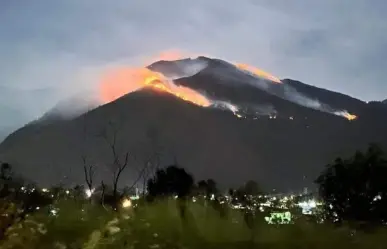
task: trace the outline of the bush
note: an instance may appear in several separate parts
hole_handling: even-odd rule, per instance
[[[262,218],[254,220],[255,225],[250,229],[246,224],[242,212],[234,210],[227,210],[227,215],[222,215],[207,202],[203,203],[188,202],[185,217],[181,217],[178,201],[171,199],[150,203],[143,203],[133,209],[117,212],[107,210],[100,206],[78,201],[62,201],[54,204],[50,207],[30,215],[24,220],[18,220],[8,229],[3,240],[0,244],[0,248],[42,249],[49,248],[80,248],[95,249],[146,248],[150,249],[173,248],[263,248],[297,248],[301,249],[306,248],[354,249],[361,248],[381,248],[387,244],[387,232],[384,228],[370,234],[356,232],[348,228],[317,224],[309,222],[300,222],[290,225],[268,225],[262,222]]]

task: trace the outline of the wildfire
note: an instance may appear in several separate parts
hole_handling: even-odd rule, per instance
[[[179,98],[197,105],[205,107],[210,106],[211,102],[206,97],[195,91],[189,88],[175,85],[161,73],[155,72],[145,68],[121,68],[110,72],[103,77],[100,88],[101,97],[104,103],[111,102],[124,95],[138,90],[145,87],[150,87],[156,90],[169,93]]]
[[[234,65],[240,69],[247,71],[258,76],[272,81],[278,83],[282,83],[280,79],[262,70],[246,64],[237,63],[239,64],[236,64]]]
[[[114,101],[122,96],[141,89],[147,87],[151,88],[155,90],[171,94],[183,100],[199,106],[206,107],[213,106],[217,108],[230,110],[234,115],[240,118],[243,117],[238,112],[240,108],[230,103],[222,101],[210,100],[200,93],[192,89],[186,87],[175,85],[173,81],[165,76],[161,73],[152,71],[145,67],[122,67],[120,68],[116,68],[103,75],[99,88],[101,100],[104,104]],[[262,70],[246,64],[239,63],[234,65],[240,69],[262,78],[281,84],[282,83],[280,79]],[[154,58],[147,58],[152,60],[152,62],[158,60],[175,60],[187,57],[190,54],[177,50],[170,50],[159,54]],[[330,112],[329,113],[343,117],[350,121],[356,120],[359,117],[344,110]]]
[[[357,116],[353,114],[348,113],[343,116],[348,119],[350,121],[357,119]]]
[[[333,112],[333,114],[344,117],[345,118],[350,121],[356,120],[359,117],[356,115],[352,114],[347,111],[335,111],[337,112]]]

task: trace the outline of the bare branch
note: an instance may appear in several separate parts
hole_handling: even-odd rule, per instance
[[[88,158],[86,154],[85,146],[83,146],[82,149],[82,153],[81,158],[83,163],[84,175],[85,181],[87,185],[89,190],[92,191],[93,185],[93,180],[95,172],[95,169],[94,165],[93,165],[88,162]],[[87,119],[88,117],[87,112],[84,116],[83,125],[83,137],[82,135],[83,141],[83,145],[85,145],[87,140],[87,136],[88,126]]]
[[[139,173],[137,178],[132,184],[129,188],[131,190],[138,182],[142,178],[144,174],[146,169],[148,168],[144,167],[143,167]]]
[[[118,183],[123,172],[127,167],[129,162],[129,152],[126,152],[123,161],[122,160],[121,153],[119,153],[118,148],[118,143],[117,145],[118,140],[119,130],[117,126],[112,123],[114,122],[109,121],[108,126],[109,127],[105,127],[103,131],[101,132],[99,136],[103,138],[107,144],[111,152],[112,156],[112,161],[111,168],[112,166],[113,186],[113,192],[114,198],[118,198]],[[111,137],[110,139],[108,138]]]

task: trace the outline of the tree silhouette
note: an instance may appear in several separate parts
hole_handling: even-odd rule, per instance
[[[84,178],[89,191],[91,193],[93,192],[94,182],[93,182],[96,169],[94,164],[90,162],[89,157],[86,152],[86,146],[88,139],[88,128],[89,116],[87,112],[83,117],[83,126],[82,135],[83,141],[81,149],[80,148],[81,153],[82,165],[83,163]],[[102,135],[108,136],[107,135],[106,131],[105,133],[102,133]],[[103,138],[107,139],[107,137]],[[90,197],[90,201],[92,200]]]
[[[12,166],[8,163],[1,163],[0,170],[0,198],[7,196],[9,193],[10,184],[12,180],[12,174],[13,174],[12,170]]]
[[[250,180],[246,182],[246,184],[239,190],[241,191],[246,195],[250,195],[255,196],[261,194],[262,192],[259,185],[256,181],[252,180]]]
[[[316,181],[319,186],[319,192],[324,201],[324,207],[327,217],[335,222],[348,221],[366,222],[375,224],[387,222],[387,161],[383,155],[382,149],[373,143],[365,153],[360,152],[356,152],[355,155],[348,159],[337,158],[332,164],[329,164]]]
[[[217,186],[216,182],[212,179],[207,179],[209,180],[202,180],[198,182],[197,186],[199,194],[206,195],[208,199],[209,197],[210,199],[211,195],[216,195],[218,192]]]
[[[38,191],[36,187],[33,190],[27,193],[24,193],[20,200],[22,204],[22,209],[23,211],[21,215],[23,217],[27,214],[34,212],[38,208],[42,208],[52,204],[53,201],[54,200],[40,191]]]
[[[234,204],[240,204],[244,206],[249,206],[253,205],[255,199],[256,199],[257,195],[262,194],[262,192],[257,182],[252,180],[249,180],[242,186],[235,190],[230,188],[229,193],[230,197],[231,196],[233,205]]]
[[[83,166],[84,172],[84,176],[86,184],[91,194],[93,191],[93,183],[95,171],[95,168],[93,164],[89,164],[88,165],[86,156],[82,156]],[[90,199],[91,201],[91,198]]]
[[[118,142],[119,138],[120,127],[113,122],[109,121],[108,123],[108,127],[105,127],[99,135],[101,137],[104,139],[110,150],[112,155],[112,163],[110,164],[110,168],[112,172],[113,182],[113,198],[118,201],[120,197],[118,191],[118,185],[122,174],[125,170],[129,164],[129,151],[124,150],[124,153],[119,148]]]
[[[149,196],[154,197],[167,196],[176,195],[180,198],[183,198],[189,195],[192,189],[194,182],[193,177],[182,168],[175,165],[172,165],[164,169],[157,170],[154,177],[148,180],[147,188]]]

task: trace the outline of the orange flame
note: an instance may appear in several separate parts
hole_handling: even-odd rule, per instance
[[[150,87],[157,90],[169,93],[179,98],[197,105],[205,107],[210,106],[211,102],[206,97],[195,91],[189,88],[175,85],[166,78],[163,74],[152,71],[146,68],[121,68],[110,72],[104,76],[100,85],[100,92],[102,100],[105,103],[111,102],[124,95],[138,90],[145,87]]]
[[[132,68],[126,67],[121,68],[117,68],[103,75],[100,87],[100,95],[103,103],[111,102],[126,94],[136,91],[145,87],[150,87],[157,90],[169,93],[181,99],[203,107],[207,107],[211,105],[211,101],[201,94],[189,88],[176,85],[161,73],[155,72],[150,70],[145,67]],[[154,57],[150,57],[146,60],[150,60],[144,64],[150,64],[158,60],[176,60],[194,56],[195,54],[180,50],[167,50],[160,53]],[[261,70],[245,64],[237,64],[236,66],[241,69],[245,70],[257,75],[279,83],[281,82],[279,79]]]
[[[356,115],[348,113],[347,113],[343,116],[350,121],[355,120],[358,118]]]
[[[235,65],[240,69],[247,71],[258,76],[272,81],[278,83],[282,83],[280,79],[262,70],[246,64],[244,64],[239,63]]]
[[[333,112],[333,114],[343,117],[350,121],[356,120],[359,117],[356,115],[352,114],[345,110],[341,111],[339,111]]]

